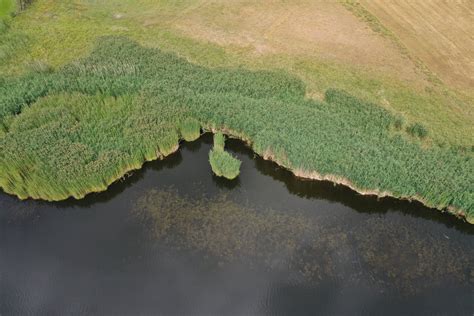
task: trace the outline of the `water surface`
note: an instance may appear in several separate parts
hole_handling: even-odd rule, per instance
[[[198,141],[186,144],[175,154],[163,161],[152,162],[104,192],[90,195],[84,199],[53,203],[20,200],[0,192],[0,315],[94,315],[182,314],[205,315],[223,315],[372,314],[376,315],[421,314],[448,314],[471,315],[474,310],[474,228],[450,215],[428,209],[419,204],[387,198],[363,197],[343,187],[326,182],[299,180],[273,163],[258,158],[238,140],[229,141],[226,146],[243,161],[241,174],[237,180],[229,181],[214,177],[207,162],[211,139],[208,134]]]

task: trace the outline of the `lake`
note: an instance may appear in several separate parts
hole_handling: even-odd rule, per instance
[[[424,314],[447,314],[472,315],[474,308],[474,227],[450,215],[429,209],[416,202],[362,196],[344,187],[327,182],[296,179],[290,172],[256,156],[239,140],[228,140],[225,147],[242,161],[241,174],[236,180],[230,181],[214,177],[207,159],[213,138],[208,133],[197,141],[183,144],[178,152],[162,161],[151,162],[110,187],[108,191],[89,195],[84,199],[52,203],[41,201],[22,201],[0,192],[0,315],[137,315],[145,314],[240,315],[371,314],[375,315]]]

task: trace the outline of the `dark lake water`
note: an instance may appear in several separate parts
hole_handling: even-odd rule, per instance
[[[242,172],[238,179],[231,182],[214,177],[207,161],[212,139],[207,134],[201,140],[183,145],[179,152],[163,161],[152,162],[126,179],[115,184],[106,192],[90,195],[81,201],[70,200],[63,202],[22,201],[0,192],[0,315],[291,315],[344,315],[348,314],[381,315],[472,315],[474,311],[474,227],[451,216],[428,209],[417,203],[361,196],[343,187],[324,182],[299,180],[272,163],[253,156],[252,152],[237,140],[227,141],[227,148],[242,160]]]

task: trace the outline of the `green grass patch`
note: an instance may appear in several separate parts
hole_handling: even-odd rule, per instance
[[[70,196],[81,197],[88,192],[102,190],[129,170],[140,167],[144,161],[167,155],[175,150],[188,125],[196,134],[197,122],[206,130],[228,130],[249,141],[257,154],[268,155],[285,167],[304,172],[315,171],[347,178],[356,188],[391,192],[395,197],[419,197],[429,206],[444,208],[450,206],[473,218],[474,212],[474,164],[472,152],[461,152],[448,147],[426,146],[419,140],[392,133],[398,117],[374,104],[364,101],[338,89],[327,89],[323,101],[307,100],[305,85],[301,80],[282,72],[250,71],[242,69],[208,68],[192,64],[176,55],[151,48],[145,48],[123,37],[108,37],[100,40],[90,56],[75,61],[55,70],[43,72],[33,71],[18,77],[0,77],[0,186],[6,191],[22,197],[32,197],[50,200],[61,200]],[[235,171],[236,163],[222,155],[211,154],[220,166]]]
[[[16,5],[16,0],[0,0],[0,20],[4,19],[9,18],[12,13],[14,12]]]
[[[201,127],[199,122],[196,119],[190,118],[185,119],[180,125],[180,130],[182,138],[187,141],[193,141],[199,138],[200,134],[201,130],[200,132]]]

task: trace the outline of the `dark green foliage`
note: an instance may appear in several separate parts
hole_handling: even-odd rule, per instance
[[[407,131],[410,135],[421,138],[424,138],[428,135],[428,131],[427,130],[423,125],[418,123],[413,123],[415,124],[412,124],[407,127]]]
[[[33,72],[21,78],[0,78],[0,186],[7,191],[21,196],[57,200],[73,195],[79,197],[90,191],[101,190],[128,170],[139,167],[144,161],[168,154],[176,149],[180,135],[185,137],[188,124],[196,121],[205,129],[233,131],[234,135],[251,141],[253,149],[260,155],[268,155],[286,167],[304,172],[316,171],[322,174],[331,174],[347,178],[357,188],[387,191],[397,197],[420,197],[427,205],[441,208],[452,206],[463,211],[466,216],[474,217],[474,163],[472,154],[434,146],[424,149],[416,142],[390,132],[391,126],[397,126],[397,118],[380,107],[357,99],[341,90],[329,89],[323,102],[304,99],[304,85],[297,79],[280,73],[222,69],[209,69],[194,65],[171,54],[141,47],[123,38],[103,38],[90,56],[53,72]],[[423,137],[427,135],[417,127],[414,136]]]

